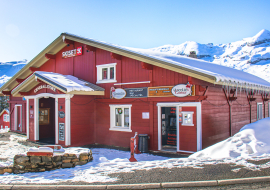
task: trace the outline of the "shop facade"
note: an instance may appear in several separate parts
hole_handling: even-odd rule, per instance
[[[0,88],[1,94],[10,96],[11,130],[27,134],[28,141],[42,141],[65,146],[78,146],[96,143],[124,147],[129,147],[130,139],[136,133],[149,135],[149,149],[154,150],[192,153],[202,149],[227,138],[238,132],[241,127],[264,117],[269,117],[269,107],[268,98],[270,83],[252,75],[231,69],[209,63],[197,59],[138,51],[68,34],[63,33],[31,61],[11,79]],[[242,79],[237,78],[237,75],[243,75]],[[230,78],[230,82],[224,78]]]

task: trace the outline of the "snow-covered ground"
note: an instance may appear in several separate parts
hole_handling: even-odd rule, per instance
[[[138,162],[129,162],[130,154],[129,152],[103,148],[94,148],[92,149],[94,161],[82,166],[77,166],[74,168],[62,169],[37,173],[13,174],[4,173],[6,174],[0,176],[0,184],[23,183],[53,183],[70,181],[75,182],[82,181],[91,183],[96,182],[109,182],[116,181],[116,178],[110,178],[107,174],[122,172],[131,172],[135,170],[158,168],[171,168],[175,167],[180,168],[190,167],[195,168],[203,168],[203,165],[208,164],[215,165],[221,163],[234,164],[239,165],[239,168],[233,168],[232,171],[237,172],[241,169],[240,166],[250,170],[259,170],[262,168],[270,168],[270,162],[260,165],[256,165],[247,161],[248,159],[253,160],[270,159],[270,118],[266,118],[256,122],[245,126],[236,134],[228,139],[211,146],[190,156],[189,158],[170,158],[146,154],[134,155]],[[26,140],[26,138],[16,135],[10,135],[10,141],[0,141],[0,159],[7,158],[7,162],[0,162],[2,166],[12,165],[13,161],[12,159],[15,154],[21,154],[26,152],[29,147],[19,144],[18,141]],[[67,148],[66,151],[75,153],[79,151],[83,151],[86,149],[80,148]]]

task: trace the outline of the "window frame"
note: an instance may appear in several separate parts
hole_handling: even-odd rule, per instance
[[[132,132],[131,127],[131,109],[132,105],[130,104],[118,104],[120,105],[112,104],[114,105],[109,105],[110,109],[110,126],[109,130],[112,131],[119,131],[128,132]],[[122,122],[122,125],[121,127],[117,126],[115,126],[115,109],[117,108],[122,108],[124,112],[124,108],[129,108],[129,127],[124,127],[124,122]],[[124,117],[121,119],[123,119],[122,121],[124,120]],[[123,116],[124,114],[123,112]]]
[[[182,113],[182,118],[183,116],[181,125],[184,126],[194,126],[194,122],[193,118],[194,116],[194,112],[190,111],[184,111],[180,112]],[[191,124],[187,123],[184,122],[184,114],[191,114]]]
[[[263,103],[257,103],[257,120],[263,119],[264,118],[263,115]],[[259,118],[259,105],[261,105],[261,118]]]
[[[117,82],[116,77],[116,67],[117,63],[108,63],[110,64],[96,65],[97,69],[97,80],[96,84],[103,83],[112,83]],[[105,69],[103,68],[107,68],[108,72],[107,70],[107,79],[102,79],[102,69]],[[114,79],[110,79],[110,68],[113,67],[114,69]]]

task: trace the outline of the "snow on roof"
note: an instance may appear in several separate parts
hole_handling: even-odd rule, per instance
[[[215,64],[205,61],[188,57],[185,56],[175,55],[167,53],[157,52],[149,50],[144,49],[132,48],[128,48],[131,50],[148,56],[168,62],[177,65],[187,68],[213,76],[216,78],[216,82],[223,82],[224,84],[229,83],[238,83],[239,86],[246,84],[263,86],[270,87],[270,83],[258,77],[242,71],[227,67],[220,65]]]
[[[74,37],[82,38],[86,40],[90,40],[92,42],[120,49],[131,53],[135,53],[141,55],[154,59],[163,61],[173,65],[182,67],[205,74],[215,77],[216,79],[215,84],[225,85],[253,89],[268,91],[270,91],[270,83],[265,80],[251,74],[238,70],[220,65],[218,65],[205,61],[197,59],[187,57],[179,55],[174,55],[167,53],[156,52],[149,50],[144,49],[134,48],[125,47],[104,42],[67,33],[62,33],[64,39],[66,35],[70,35]]]
[[[35,74],[36,76],[46,80],[47,81],[52,82],[65,88],[67,92],[78,91],[104,91],[104,89],[98,86],[78,78],[71,75],[64,75],[57,73],[50,72],[36,71]]]

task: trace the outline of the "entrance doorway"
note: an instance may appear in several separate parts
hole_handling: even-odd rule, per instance
[[[201,102],[169,102],[167,103],[157,103],[158,111],[158,150],[176,152],[193,153],[202,149],[202,132],[201,109]]]
[[[15,126],[15,130],[18,131],[22,131],[22,105],[15,105],[15,123],[14,121]]]
[[[162,150],[167,151],[174,151],[174,153],[177,149],[177,137],[176,114],[176,107],[161,107],[161,116],[162,122],[161,120],[162,128],[161,126],[162,142]]]
[[[55,99],[50,97],[46,98],[40,98],[39,101],[38,119],[39,127],[39,141],[43,143],[50,144],[55,144]]]

